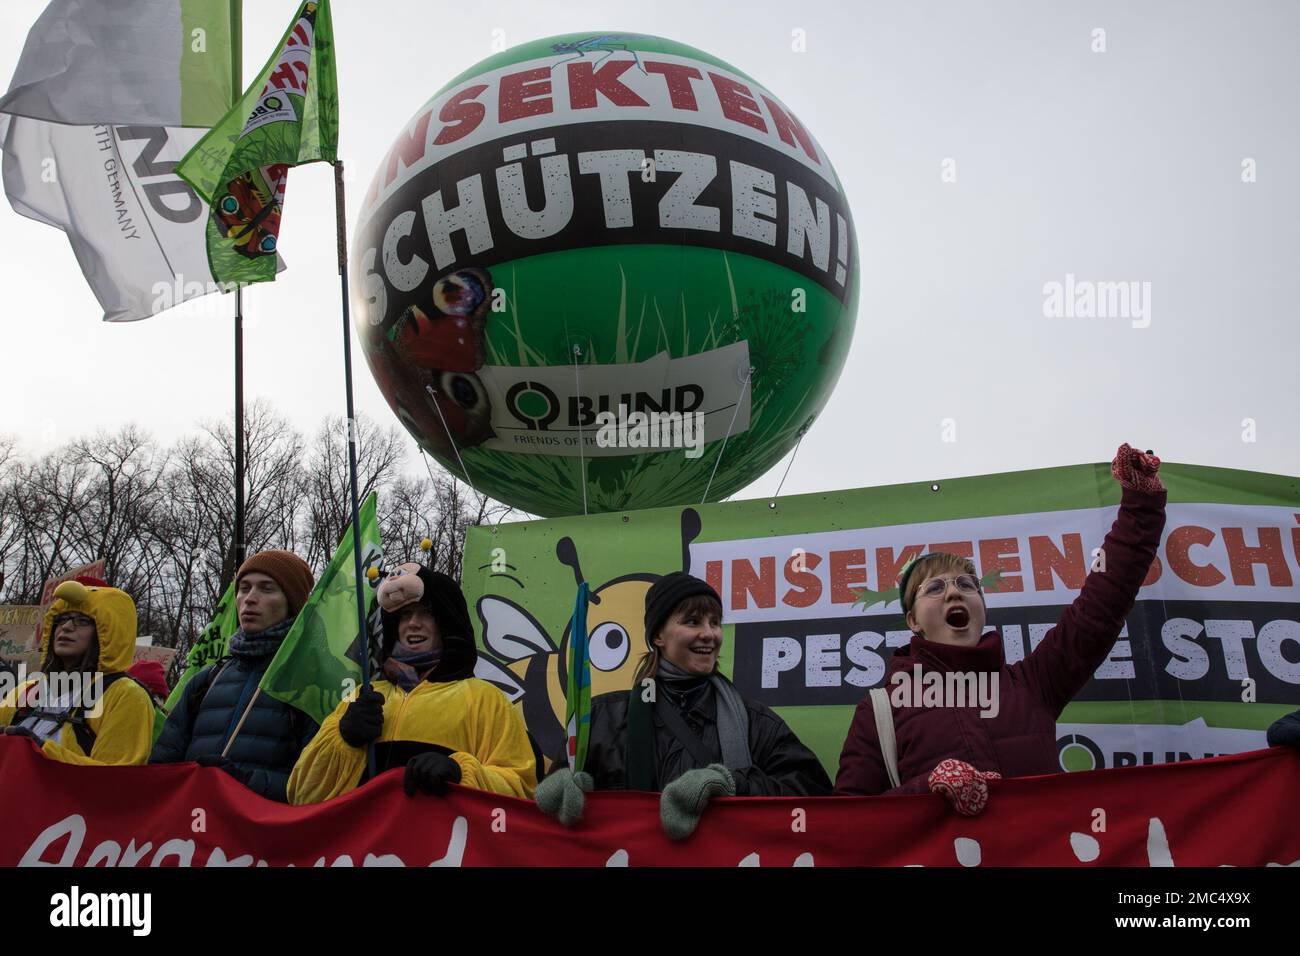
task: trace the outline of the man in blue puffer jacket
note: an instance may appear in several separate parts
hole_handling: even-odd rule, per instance
[[[201,765],[218,767],[266,798],[286,803],[287,779],[302,749],[311,741],[318,728],[310,716],[257,690],[262,678],[314,586],[314,578],[308,565],[299,557],[285,550],[266,550],[246,560],[237,571],[236,597],[239,628],[229,640],[229,656],[196,673],[165,724],[149,759],[152,764],[194,761]]]

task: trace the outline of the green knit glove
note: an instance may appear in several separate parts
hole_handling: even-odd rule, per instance
[[[581,820],[585,806],[585,793],[593,791],[594,781],[591,775],[584,772],[575,773],[566,767],[554,771],[542,780],[536,788],[535,800],[539,808],[547,814],[558,819],[565,827],[573,827]]]
[[[732,774],[724,765],[715,763],[703,768],[694,769],[686,772],[672,782],[662,791],[660,804],[661,820],[665,833],[673,840],[683,840],[693,833],[710,799],[719,796],[735,796],[736,784]]]

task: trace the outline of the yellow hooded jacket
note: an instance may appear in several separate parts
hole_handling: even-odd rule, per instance
[[[147,763],[152,741],[154,708],[147,691],[133,680],[123,677],[114,681],[103,694],[97,706],[86,712],[85,723],[95,736],[90,755],[79,745],[72,723],[64,723],[56,737],[46,741],[42,748],[46,756],[62,762],[80,765],[141,765]],[[54,629],[53,622],[59,615],[72,611],[83,613],[94,619],[99,646],[98,672],[106,675],[125,672],[131,665],[134,654],[137,626],[136,609],[130,596],[118,589],[107,587],[88,587],[73,580],[58,585],[55,598],[43,620],[42,661],[47,659]],[[20,697],[41,678],[35,678],[14,689],[0,701],[0,727],[13,723]]]
[[[383,731],[376,742],[409,741],[445,746],[460,768],[464,786],[531,800],[537,784],[534,756],[520,715],[499,688],[473,677],[444,682],[423,681],[409,693],[388,680],[374,681],[373,688],[385,697]],[[299,805],[324,801],[356,789],[366,765],[366,748],[349,745],[338,732],[339,721],[351,700],[344,700],[324,722],[310,744],[303,750],[289,778],[287,789],[289,803]]]

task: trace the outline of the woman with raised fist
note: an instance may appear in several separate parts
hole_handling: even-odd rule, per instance
[[[991,707],[967,700],[964,706],[928,706],[913,695],[898,695],[904,707],[879,689],[859,703],[842,751],[835,792],[841,796],[938,792],[962,815],[980,814],[989,800],[988,780],[1059,772],[1055,720],[1110,653],[1152,565],[1165,523],[1166,492],[1158,474],[1160,459],[1123,444],[1112,461],[1111,473],[1122,489],[1118,515],[1103,544],[1104,564],[1087,576],[1080,593],[1038,645],[1021,663],[1006,664],[999,631],[985,628],[986,604],[975,566],[967,557],[939,552],[922,556],[905,567],[899,583],[899,597],[913,636],[908,646],[897,649],[888,667],[887,687],[896,674],[911,680],[931,674],[979,679],[997,692]]]

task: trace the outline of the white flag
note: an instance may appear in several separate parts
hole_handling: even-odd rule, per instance
[[[233,93],[231,44],[239,11],[238,0],[52,0],[29,33],[9,90],[0,100],[0,112],[72,125],[91,125],[108,122],[160,126],[212,126],[230,109]]]
[[[186,300],[217,290],[208,266],[205,232],[209,209],[172,170],[180,159],[204,133],[203,129],[120,126],[73,126],[5,116],[3,182],[9,201],[17,213],[65,230],[84,275],[102,306],[106,322],[144,319]]]
[[[0,100],[4,190],[16,212],[64,230],[108,321],[138,320],[217,289],[207,263],[208,207],[174,171],[179,160],[229,108],[233,90],[231,39],[237,32],[238,0],[52,0],[29,34],[8,92]]]

